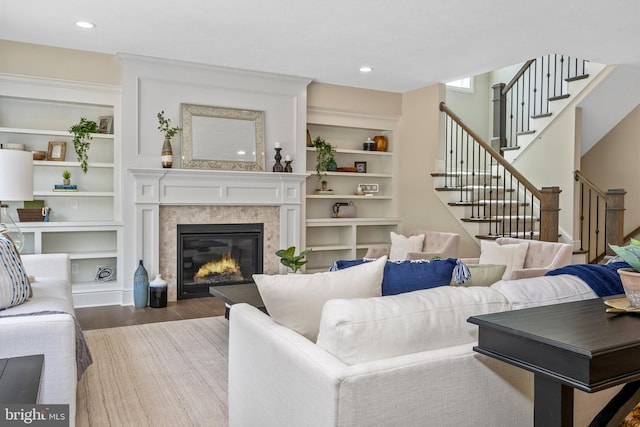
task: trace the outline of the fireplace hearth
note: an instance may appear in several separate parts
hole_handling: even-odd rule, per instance
[[[244,223],[240,224],[177,224],[177,299],[183,299],[209,296],[209,286],[237,285],[253,283],[252,275],[263,273],[263,246],[264,224],[260,223]]]

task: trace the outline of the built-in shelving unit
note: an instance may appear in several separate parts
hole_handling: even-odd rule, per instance
[[[397,217],[397,205],[395,184],[392,178],[397,167],[393,149],[397,146],[397,117],[381,116],[309,108],[307,115],[309,133],[312,139],[319,135],[336,148],[337,167],[355,167],[355,162],[366,162],[366,172],[325,172],[319,178],[316,169],[316,151],[314,147],[306,147],[307,178],[306,189],[306,227],[305,246],[313,250],[307,258],[306,273],[327,270],[335,260],[360,258],[371,244],[388,243],[390,231],[396,231],[400,221]],[[332,218],[332,206],[337,203],[352,202],[356,207],[356,218]],[[377,135],[384,135],[388,141],[387,151],[363,151],[363,142]],[[355,194],[358,184],[377,184],[380,191],[367,195]],[[333,194],[317,194],[321,180],[326,180]]]
[[[121,303],[123,283],[117,272],[121,269],[122,238],[121,233],[122,228],[119,195],[119,168],[116,161],[120,150],[119,145],[120,87],[0,74],[0,144],[15,143],[23,144],[28,151],[47,151],[50,141],[66,142],[66,154],[62,161],[44,160],[34,161],[34,199],[43,201],[50,209],[49,222],[17,222],[27,239],[23,253],[69,253],[71,260],[73,298],[75,306],[86,306]],[[98,122],[99,117],[114,117],[114,132],[107,134],[92,134],[87,173],[83,173],[75,154],[71,133],[67,130],[83,117]],[[71,171],[71,183],[77,185],[78,191],[53,191],[54,185],[62,183],[62,173],[65,169]],[[102,282],[95,281],[97,269],[106,266],[113,270],[113,280]],[[23,202],[10,202],[10,214],[18,221],[17,208],[23,208]]]

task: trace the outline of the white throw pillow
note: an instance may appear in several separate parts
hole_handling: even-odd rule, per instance
[[[407,237],[394,232],[390,232],[391,245],[390,250],[389,259],[393,261],[398,261],[405,260],[409,252],[421,252],[424,244],[425,235],[421,234]]]
[[[377,298],[343,300],[337,299],[327,302],[323,308],[317,345],[350,365],[419,352],[438,349],[477,341],[478,326],[466,322],[470,316],[509,310],[511,305],[501,293],[489,287],[461,287],[444,286],[396,295]]]
[[[499,245],[498,243],[490,241],[482,240],[481,243],[481,252],[479,260],[479,264],[497,264],[506,265],[506,269],[502,277],[504,281],[510,279],[512,270],[522,269],[523,267],[529,244],[528,242],[513,244]]]
[[[273,320],[299,333],[315,343],[317,337],[322,308],[326,301],[337,298],[347,299],[352,298],[365,298],[381,296],[382,279],[387,258],[384,256],[374,261],[337,271],[309,274],[268,275],[260,274],[252,275],[266,308]]]

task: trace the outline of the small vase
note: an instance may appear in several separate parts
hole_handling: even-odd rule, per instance
[[[70,183],[70,179],[63,179],[63,185],[70,185],[71,181]]]
[[[170,138],[165,138],[162,149],[161,157],[162,167],[165,168],[172,168],[173,162],[173,153]]]
[[[155,308],[162,308],[167,306],[167,283],[163,278],[162,280],[161,274],[157,274],[155,279],[149,284],[149,306]]]
[[[147,305],[149,285],[148,274],[144,266],[143,265],[143,260],[139,260],[139,265],[136,270],[134,274],[134,306],[137,308],[143,308]]]
[[[386,137],[382,135],[375,135],[373,139],[375,143],[375,151],[387,151],[388,143],[388,141]]]
[[[327,160],[326,169],[327,171],[331,171],[333,172],[337,171],[337,164],[334,158]]]

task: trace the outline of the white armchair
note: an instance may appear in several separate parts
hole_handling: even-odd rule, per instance
[[[418,230],[410,233],[408,237],[422,234],[426,235],[421,252],[408,252],[406,259],[412,260],[421,259],[431,259],[435,257],[446,258],[452,258],[457,256],[457,249],[460,238],[460,234],[446,232]],[[378,258],[382,256],[390,254],[391,244],[382,244],[380,245],[373,245],[368,248],[365,258]]]

